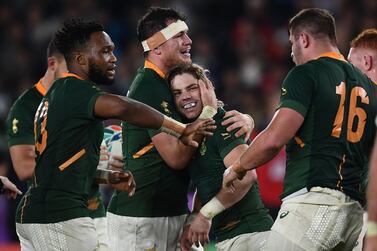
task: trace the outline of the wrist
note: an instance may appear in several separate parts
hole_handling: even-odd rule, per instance
[[[159,130],[175,137],[180,138],[184,131],[186,127],[186,125],[175,120],[169,117],[164,115],[164,119],[160,129]]]
[[[240,176],[244,176],[247,171],[247,170],[242,167],[240,162],[239,161],[235,162],[232,166],[232,169],[234,172]]]
[[[377,235],[377,221],[368,221],[367,226],[366,238],[367,237],[376,237]]]
[[[202,215],[206,218],[209,219],[211,219],[226,209],[224,205],[218,200],[216,196],[215,196],[201,208],[200,213]]]
[[[192,224],[192,223],[195,219],[197,217],[198,213],[190,213],[187,217],[185,225],[189,225]]]
[[[217,109],[211,106],[207,105],[205,106],[204,106],[201,113],[199,117],[199,119],[204,119],[213,118],[213,116],[217,113]]]

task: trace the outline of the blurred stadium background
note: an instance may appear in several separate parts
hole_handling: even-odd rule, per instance
[[[266,127],[272,116],[280,94],[280,85],[287,72],[294,66],[291,60],[286,25],[289,18],[302,8],[311,7],[325,8],[331,11],[336,18],[339,47],[344,56],[348,54],[349,41],[363,29],[377,26],[377,0],[239,0],[168,0],[164,1],[118,0],[97,1],[85,0],[0,0],[0,71],[0,175],[6,175],[25,191],[25,185],[17,180],[9,158],[5,130],[5,121],[11,105],[19,95],[38,81],[46,69],[46,48],[51,35],[65,19],[76,17],[94,18],[102,22],[115,43],[118,62],[116,82],[108,91],[125,95],[136,71],[143,64],[142,49],[136,38],[136,29],[137,21],[145,12],[149,6],[169,6],[181,11],[188,17],[189,35],[193,41],[191,53],[193,62],[200,63],[209,69],[219,98],[224,101],[228,110],[235,109],[254,116],[256,124],[255,135]],[[285,156],[283,152],[272,161],[258,170],[263,200],[270,209],[274,217],[280,204],[279,195],[284,174]],[[19,250],[15,233],[14,212],[18,202],[0,197],[0,250]],[[105,197],[109,196],[109,191],[105,191]]]

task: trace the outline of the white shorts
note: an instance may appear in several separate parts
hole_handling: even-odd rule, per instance
[[[367,229],[368,213],[366,212],[364,212],[363,217],[363,224],[362,231],[361,231],[357,241],[356,245],[353,249],[353,251],[362,251],[363,249],[363,244],[364,238],[366,234]]]
[[[91,251],[96,250],[99,246],[97,235],[93,220],[89,217],[84,217],[56,223],[44,224],[36,224],[32,223],[28,224],[24,224],[16,223],[16,228],[20,241],[22,251],[73,251]]]
[[[356,244],[363,222],[363,209],[357,201],[351,199],[342,192],[335,190],[326,188],[314,187],[309,192],[283,201],[280,211],[272,227],[271,232],[267,240],[267,249],[272,251],[279,250],[283,251],[304,250],[341,250],[343,251],[352,250]]]
[[[228,239],[217,243],[215,248],[219,251],[262,251],[266,249],[266,244],[268,236],[270,231],[266,231],[264,232],[259,232],[243,234],[237,236],[231,239]]]
[[[107,222],[107,218],[105,217],[101,217],[99,218],[95,218],[93,219],[96,231],[99,244],[99,249],[95,251],[108,251],[110,250],[109,245],[108,235]]]
[[[183,215],[171,217],[130,217],[117,215],[107,212],[109,244],[112,251],[143,251],[147,250],[162,251],[176,251],[181,250],[180,247],[179,242],[182,231],[186,221],[187,215]]]

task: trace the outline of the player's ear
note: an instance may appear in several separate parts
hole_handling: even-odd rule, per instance
[[[87,63],[87,59],[85,55],[79,52],[77,52],[74,57],[76,62],[80,65],[86,65]]]
[[[48,57],[47,62],[48,68],[49,68],[54,71],[56,67],[56,58],[52,57]]]
[[[161,47],[162,46],[158,46],[152,50],[156,55],[161,55],[162,54]]]
[[[373,65],[374,61],[373,63],[373,59],[372,56],[368,55],[364,55],[363,58],[365,70],[368,71],[372,69]]]
[[[306,32],[302,32],[300,35],[299,39],[303,47],[303,48],[307,48],[310,44],[310,40],[311,38]]]

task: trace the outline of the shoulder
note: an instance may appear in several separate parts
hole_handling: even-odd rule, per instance
[[[13,104],[10,111],[19,109],[28,108],[31,104],[32,103],[39,102],[41,101],[43,97],[42,94],[39,93],[35,87],[32,87],[24,92]]]

